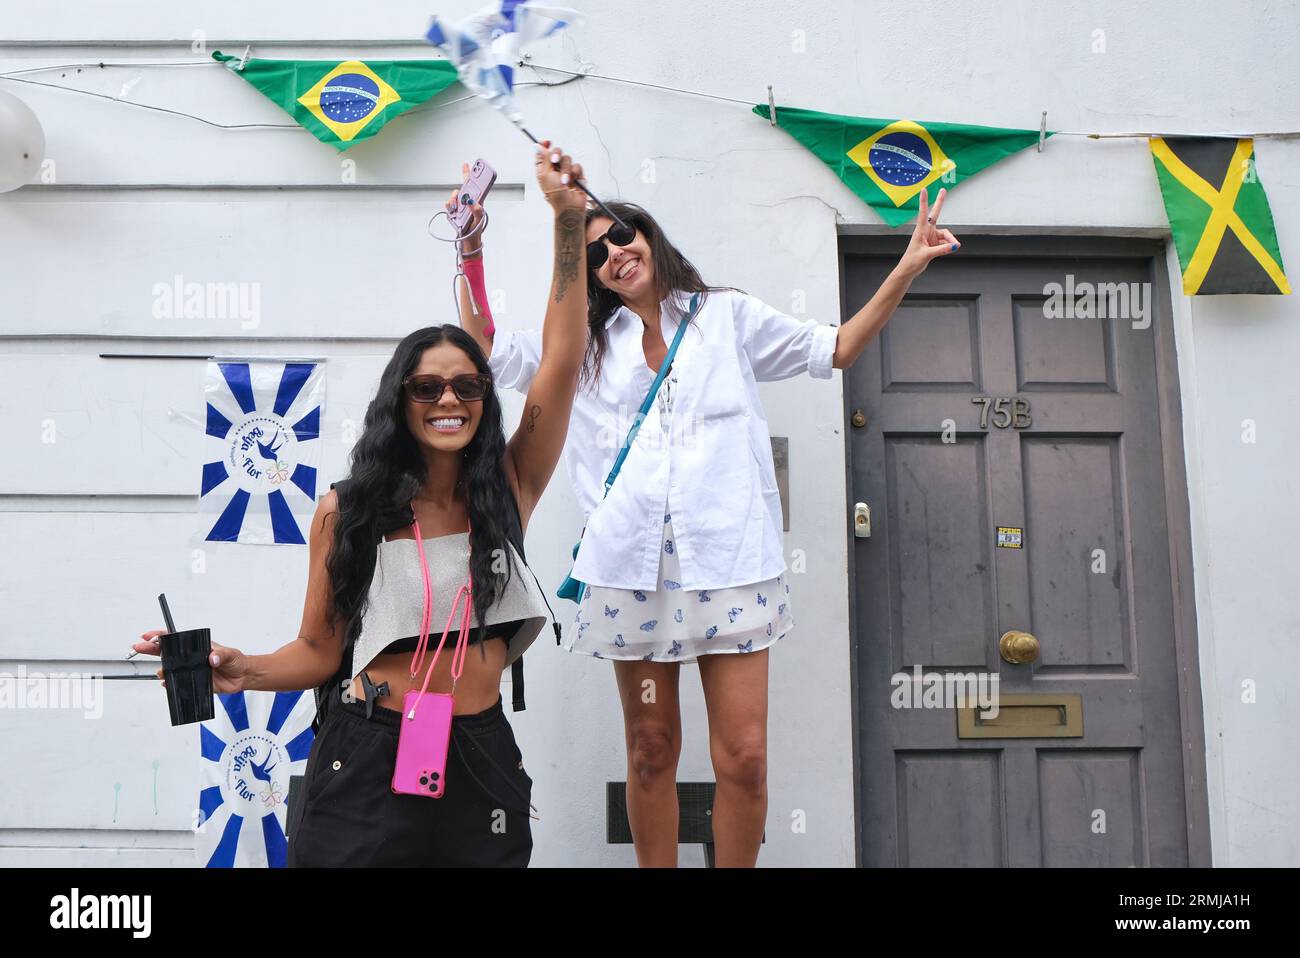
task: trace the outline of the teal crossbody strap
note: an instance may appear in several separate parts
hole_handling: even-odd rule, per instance
[[[694,317],[700,293],[696,293],[692,297],[688,314],[679,325],[675,335],[659,371],[648,392],[632,424],[626,439],[605,482],[605,492],[606,496],[621,468],[642,422],[647,417],[656,395],[674,360],[675,354],[690,320]]]
[[[671,368],[678,347],[690,322],[697,313],[700,295],[697,291],[691,298],[687,315],[679,324],[675,335],[659,371],[648,392],[634,420],[624,443],[605,482],[605,494],[606,498],[624,462],[641,424],[647,416],[662,383]],[[569,575],[557,590],[557,596],[579,601],[584,584]],[[575,561],[582,537],[572,550]]]

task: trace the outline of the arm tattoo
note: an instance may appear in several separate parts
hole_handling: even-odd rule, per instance
[[[554,278],[555,294],[555,302],[560,303],[569,287],[578,278],[579,260],[582,249],[582,228],[583,218],[579,211],[570,209],[563,212],[556,220],[556,244]]]
[[[527,431],[531,433],[535,430],[535,423],[541,412],[540,405],[536,404],[533,404],[530,409],[529,416],[526,426]]]

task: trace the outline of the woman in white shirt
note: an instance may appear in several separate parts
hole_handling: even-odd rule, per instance
[[[712,819],[717,866],[752,866],[757,860],[766,814],[767,649],[793,627],[782,545],[781,510],[768,432],[756,383],[807,373],[820,379],[850,365],[885,323],[909,286],[932,259],[958,249],[952,233],[935,225],[945,194],[942,189],[931,211],[923,197],[917,226],[901,261],[870,301],[839,328],[792,318],[735,289],[709,287],[646,211],[632,204],[610,203],[613,213],[636,229],[629,239],[603,212],[587,210],[588,340],[581,384],[571,412],[565,457],[573,487],[588,520],[571,576],[586,584],[565,649],[613,660],[624,713],[628,764],[627,807],[639,865],[676,865],[678,822],[675,776],[681,741],[678,680],[681,663],[698,663],[707,707],[716,787]],[[526,390],[539,365],[541,333],[499,331],[490,339],[467,308],[466,330],[481,341],[498,385]],[[700,301],[668,373],[607,496],[604,481],[695,293]],[[535,405],[524,413],[536,423],[548,411]]]

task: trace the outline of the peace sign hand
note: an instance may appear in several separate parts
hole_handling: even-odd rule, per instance
[[[908,246],[899,262],[899,269],[913,278],[922,273],[933,259],[956,251],[961,245],[948,229],[940,229],[937,225],[938,217],[947,194],[947,190],[941,187],[932,210],[928,203],[928,191],[924,189],[920,194],[918,219]]]

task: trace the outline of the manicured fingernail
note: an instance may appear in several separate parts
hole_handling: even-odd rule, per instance
[[[951,244],[951,251],[956,251],[958,248],[958,246],[959,244],[955,243]]]
[[[561,179],[561,183],[568,185],[570,178],[569,174],[565,173],[567,174],[562,174]]]
[[[550,157],[551,162],[555,163],[559,161],[559,153],[553,153]]]
[[[215,667],[219,665],[219,659],[218,655],[214,653],[214,654],[210,656],[210,664]]]

